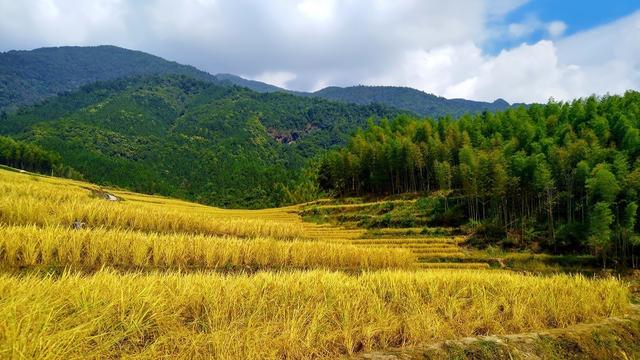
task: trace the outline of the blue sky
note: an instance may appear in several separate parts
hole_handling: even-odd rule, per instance
[[[313,91],[326,86],[375,85],[408,86],[445,97],[492,101],[500,97],[510,102],[542,102],[552,97],[563,101],[594,94],[619,93],[640,87],[640,1],[508,0],[214,0],[0,0],[0,51],[48,46],[109,44],[143,51],[214,73],[231,73],[294,90]]]
[[[506,17],[506,21],[511,22],[518,22],[531,15],[536,15],[542,20],[547,22],[555,20],[561,20],[567,24],[567,35],[610,22],[640,9],[640,2],[636,0],[613,0],[607,1],[587,0],[583,1],[569,0],[534,0],[525,4],[514,11]]]
[[[496,21],[502,25],[527,23],[533,21],[539,21],[543,24],[558,21],[566,25],[566,30],[562,32],[564,37],[594,28],[614,21],[640,10],[640,0],[615,0],[607,1],[587,0],[583,1],[573,0],[531,0],[518,7]],[[548,32],[542,27],[522,37],[513,38],[505,37],[497,37],[486,42],[483,47],[486,52],[494,54],[504,49],[516,46],[523,42],[534,43],[550,37]]]

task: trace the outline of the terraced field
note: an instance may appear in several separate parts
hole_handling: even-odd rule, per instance
[[[492,251],[472,249],[465,244],[468,238],[460,229],[451,227],[430,226],[426,220],[430,218],[428,208],[420,207],[419,200],[363,201],[356,199],[344,199],[349,203],[341,204],[336,200],[323,200],[286,209],[292,213],[298,213],[305,222],[301,225],[304,233],[316,239],[353,245],[362,248],[402,249],[411,251],[416,260],[416,267],[421,268],[446,269],[508,269],[539,273],[578,272],[596,272],[601,266],[595,257],[587,255],[569,256],[515,252]]]
[[[305,234],[321,240],[352,244],[363,248],[406,249],[411,251],[416,257],[417,267],[422,268],[455,269],[490,269],[490,261],[469,257],[470,252],[460,245],[466,241],[466,237],[458,234],[458,230],[454,228],[440,227],[417,227],[413,226],[405,227],[362,229],[357,221],[347,221],[343,219],[355,219],[364,214],[371,216],[381,216],[369,214],[384,211],[389,207],[389,203],[396,205],[412,205],[416,201],[408,200],[397,200],[390,202],[371,202],[359,204],[348,204],[340,205],[336,204],[326,205],[316,203],[303,205],[301,212],[303,216],[310,212],[324,214],[326,223],[321,225],[306,222],[303,226]]]
[[[318,204],[259,210],[226,210],[160,197],[102,188],[92,184],[0,169],[0,319],[0,358],[15,359],[33,358],[96,359],[110,358],[295,359],[334,359],[390,348],[396,348],[479,335],[499,335],[592,322],[627,313],[630,294],[625,284],[614,278],[591,279],[572,275],[535,276],[497,270],[489,258],[461,247],[465,239],[455,228],[426,228],[421,222],[430,215],[413,216],[410,212],[420,201],[400,201],[341,207],[329,203],[336,221],[312,222],[307,211]]]

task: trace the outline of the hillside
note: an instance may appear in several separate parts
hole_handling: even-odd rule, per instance
[[[380,86],[354,86],[352,87],[328,87],[311,94],[315,96],[336,101],[359,104],[365,104],[378,103],[415,113],[422,116],[437,117],[448,115],[455,118],[467,113],[477,113],[485,111],[497,111],[506,109],[511,106],[506,101],[499,99],[492,103],[474,101],[462,99],[448,99],[423,92],[412,88],[404,87]]]
[[[231,74],[216,74],[215,76],[217,80],[224,84],[234,85],[248,88],[254,91],[263,93],[266,92],[275,92],[280,91],[284,92],[295,93],[285,89],[258,81],[245,79],[239,76]]]
[[[34,103],[62,92],[74,90],[83,85],[102,80],[108,80],[135,75],[166,74],[186,75],[200,80],[217,81],[214,76],[190,66],[178,64],[147,53],[125,49],[113,46],[98,46],[94,47],[65,47],[43,48],[27,51],[12,51],[0,53],[0,109],[14,109],[21,105]]]
[[[629,91],[622,96],[591,97],[567,103],[552,103],[463,117],[456,121],[435,121],[401,116],[389,122],[384,121],[354,135],[345,148],[332,151],[324,156],[318,177],[320,186],[337,195],[382,196],[390,194],[431,194],[434,198],[420,200],[422,218],[399,216],[406,222],[431,225],[466,226],[475,231],[475,238],[470,241],[481,248],[491,246],[573,254],[596,254],[604,265],[640,267],[640,233],[638,208],[640,188],[640,92]],[[373,223],[392,220],[387,217],[370,219]]]
[[[304,98],[282,93],[257,93],[245,88],[218,85],[178,76],[164,77],[146,77],[111,81],[84,86],[78,91],[50,99],[39,105],[21,109],[0,119],[0,134],[36,144],[43,149],[59,155],[63,163],[82,173],[87,179],[103,184],[110,184],[149,193],[159,193],[227,207],[255,207],[274,206],[288,200],[298,180],[297,175],[304,162],[322,150],[344,142],[351,132],[366,124],[367,118],[391,116],[399,112],[378,105],[362,106],[337,103],[315,98]]]

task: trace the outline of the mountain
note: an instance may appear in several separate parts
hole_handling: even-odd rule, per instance
[[[248,88],[254,91],[263,93],[268,92],[276,92],[278,91],[294,93],[288,90],[272,85],[258,81],[245,79],[239,76],[228,74],[220,73],[222,74],[216,74],[215,76],[217,80],[224,84],[234,85]]]
[[[446,99],[411,88],[382,86],[329,87],[312,93],[291,91],[276,86],[230,74],[221,74],[213,75],[190,66],[178,64],[147,53],[110,46],[97,46],[95,47],[66,47],[44,48],[28,51],[11,51],[0,54],[0,110],[14,110],[22,105],[32,104],[62,92],[76,90],[81,86],[97,81],[140,75],[185,75],[200,80],[223,85],[235,85],[245,87],[258,92],[286,92],[296,95],[310,97],[318,97],[330,100],[365,105],[373,103],[383,104],[423,116],[438,117],[446,115],[457,117],[465,113],[502,110],[510,106],[503,99],[492,103],[471,101],[462,99]]]
[[[135,75],[166,74],[186,75],[200,80],[211,81],[217,81],[216,77],[191,66],[183,65],[165,60],[159,57],[142,52],[111,46],[96,46],[94,47],[63,47],[41,48],[29,51],[11,51],[0,53],[0,109],[14,109],[20,105],[31,104],[65,91],[74,90],[83,85],[97,81],[113,79]]]
[[[0,133],[27,144],[32,144],[61,158],[63,164],[77,170],[89,180],[102,184],[118,186],[138,191],[179,197],[225,207],[255,207],[276,206],[288,200],[290,190],[297,185],[297,176],[305,161],[325,149],[344,143],[349,135],[366,124],[369,118],[397,116],[398,111],[378,104],[364,106],[334,102],[318,98],[300,97],[280,92],[258,93],[242,87],[222,85],[185,76],[145,76],[93,83],[8,114],[1,114]]]
[[[300,185],[297,176],[307,160],[324,150],[345,143],[349,135],[366,124],[369,118],[391,117],[409,111],[422,115],[437,116],[449,114],[453,116],[508,106],[503,100],[490,104],[457,99],[449,100],[408,88],[374,87],[327,88],[315,93],[299,93],[229,74],[212,75],[190,66],[183,65],[141,52],[110,46],[45,48],[29,51],[11,51],[0,54],[0,110],[11,110],[0,114],[0,133],[20,142],[9,147],[29,149],[29,154],[45,154],[44,158],[56,159],[55,166],[65,172],[79,172],[91,181],[128,188],[139,191],[169,195],[227,207],[259,207],[279,205],[291,198],[293,189]]]
[[[449,115],[455,118],[468,113],[477,113],[485,111],[498,111],[510,108],[510,104],[500,98],[492,103],[474,101],[462,99],[448,99],[423,92],[412,88],[404,87],[380,86],[354,86],[352,87],[328,87],[313,93],[312,95],[330,100],[364,105],[374,103],[379,103],[415,113],[422,116],[437,117]]]
[[[459,117],[467,113],[472,114],[488,111],[493,112],[507,109],[512,106],[502,98],[492,102],[485,102],[462,99],[449,99],[420,91],[409,87],[379,86],[365,86],[339,87],[333,86],[324,88],[315,92],[301,92],[288,90],[272,85],[252,80],[248,80],[238,76],[229,74],[217,74],[216,78],[221,82],[245,87],[260,92],[285,92],[300,96],[311,97],[316,97],[339,102],[366,105],[377,103],[403,110],[422,116],[437,118],[448,115],[454,118]]]

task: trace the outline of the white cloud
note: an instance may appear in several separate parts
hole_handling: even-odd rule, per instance
[[[244,76],[246,77],[255,80],[278,86],[278,87],[287,88],[288,83],[296,78],[296,74],[290,72],[284,71],[277,71],[273,72],[269,71],[260,74],[260,75],[254,77],[248,76]]]
[[[563,35],[567,28],[567,25],[563,22],[558,20],[545,23],[535,16],[527,16],[522,22],[516,23],[511,23],[506,26],[506,33],[512,38],[519,39],[527,37],[536,32],[542,32],[548,35],[552,38],[555,38]]]
[[[452,98],[460,97],[479,100],[492,101],[499,97],[511,102],[544,102],[551,97],[564,100],[596,94],[623,93],[626,89],[640,89],[640,26],[640,12],[604,26],[557,40],[543,40],[533,44],[522,44],[493,56],[485,54],[476,44],[471,42],[425,50],[410,50],[385,74],[367,79],[366,84],[394,84],[414,87],[429,92]]]
[[[570,80],[571,76],[564,67],[559,65],[555,47],[552,41],[545,40],[532,45],[524,44],[514,49],[502,52],[497,56],[484,58],[482,63],[478,64],[474,88],[466,94],[470,97],[489,101],[501,97],[511,102],[528,101],[544,102],[551,96],[560,99],[565,99],[568,95],[565,91],[566,81]]]
[[[297,4],[298,11],[311,20],[316,21],[327,21],[333,16],[334,10],[335,1],[329,0],[306,0]]]
[[[563,35],[567,28],[567,26],[564,22],[560,21],[553,21],[547,24],[547,30],[550,36],[555,37],[557,37]]]
[[[527,25],[529,24],[519,23],[513,23],[508,25],[508,32],[511,37],[520,38],[526,35],[528,35],[532,33],[535,29],[534,27]]]
[[[505,16],[527,0],[459,0],[454,3],[437,0],[270,0],[185,0],[178,3],[172,0],[91,0],[0,0],[0,50],[25,49],[46,46],[112,44],[149,52],[173,60],[193,65],[213,73],[233,73],[298,90],[309,90],[328,85],[378,84],[411,86],[440,95],[491,101],[500,97],[512,102],[544,101],[550,97],[565,99],[597,93],[615,93],[640,86],[640,12],[606,25],[579,34],[564,36],[567,26],[561,21],[544,22],[532,15],[518,23],[504,24]],[[524,44],[489,55],[481,49],[483,45],[497,38],[525,42],[534,33],[546,39],[533,44]]]
[[[505,15],[518,8],[530,1],[531,0],[492,0],[488,3],[487,10],[487,15],[491,18],[500,18]]]
[[[507,34],[509,37],[518,39],[521,38],[526,37],[541,29],[545,27],[545,25],[538,17],[534,16],[527,16],[524,20],[518,23],[510,23],[507,27]]]
[[[471,42],[467,42],[453,47],[448,45],[428,50],[414,50],[406,52],[403,58],[399,59],[399,63],[389,66],[392,70],[385,74],[380,74],[365,80],[364,84],[379,85],[386,85],[391,84],[414,87],[435,94],[447,96],[451,92],[450,87],[460,84],[474,77],[475,71],[484,61],[481,49]],[[455,93],[456,97],[464,97],[463,93]],[[462,85],[457,89],[463,89]]]

